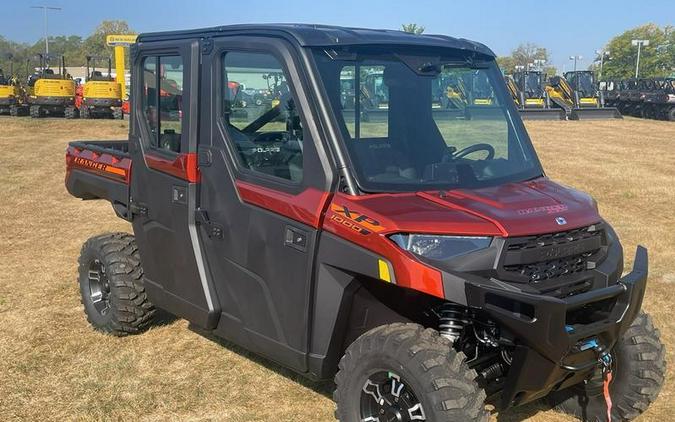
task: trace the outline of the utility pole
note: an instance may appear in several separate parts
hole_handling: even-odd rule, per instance
[[[638,48],[636,63],[635,76],[636,80],[637,79],[639,75],[639,68],[641,49],[642,46],[648,46],[650,42],[649,40],[633,39],[631,42],[632,46],[637,46]]]
[[[600,56],[600,69],[598,77],[599,82],[602,78],[603,67],[604,61],[604,57],[607,56],[609,60],[610,53],[609,51],[601,50],[597,50],[594,52]]]
[[[583,58],[583,57],[579,55],[580,56],[574,55],[576,56],[570,56],[569,59],[574,61],[574,72],[578,71],[577,70],[577,61],[581,61]]]
[[[49,52],[48,28],[48,10],[56,10],[60,11],[63,8],[41,5],[43,6],[32,6],[29,8],[36,9],[42,9],[44,16],[44,28],[45,48],[45,55],[48,56]]]

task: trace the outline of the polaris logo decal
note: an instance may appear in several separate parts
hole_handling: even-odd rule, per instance
[[[560,216],[558,217],[556,217],[555,220],[558,225],[565,225],[567,224],[567,220],[564,217]]]
[[[568,210],[568,206],[563,204],[559,204],[557,205],[545,206],[520,209],[516,211],[518,215],[529,215],[538,213],[542,213],[551,214],[563,212]]]

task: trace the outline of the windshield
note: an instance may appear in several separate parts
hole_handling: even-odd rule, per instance
[[[409,191],[484,187],[540,177],[542,170],[522,124],[514,125],[513,114],[507,106],[512,100],[505,88],[501,74],[493,60],[467,62],[465,57],[448,55],[444,49],[424,55],[389,48],[383,50],[361,47],[339,52],[316,49],[315,54],[318,69],[339,125],[360,188],[366,191]]]
[[[591,96],[595,94],[596,89],[594,80],[594,76],[592,72],[571,72],[570,75],[569,81],[573,88],[578,91],[585,95]]]
[[[543,88],[541,82],[541,78],[542,74],[538,72],[519,72],[515,74],[515,80],[518,85],[519,89],[525,92],[527,98],[538,97],[543,96]]]

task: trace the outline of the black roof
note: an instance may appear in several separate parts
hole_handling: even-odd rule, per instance
[[[369,44],[388,45],[408,45],[441,47],[472,51],[491,56],[495,56],[493,52],[483,44],[469,40],[442,35],[436,35],[426,34],[418,35],[396,30],[382,30],[307,24],[240,24],[198,29],[150,33],[140,34],[137,43],[189,38],[216,37],[220,35],[240,35],[281,36],[294,41],[304,47],[319,46],[327,47],[331,46]]]

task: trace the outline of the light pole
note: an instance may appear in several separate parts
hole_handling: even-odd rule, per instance
[[[601,50],[596,50],[595,53],[600,56],[600,69],[598,77],[599,82],[602,78],[603,67],[604,61],[604,57],[607,56],[609,60],[610,53],[609,51]]]
[[[583,58],[582,56],[578,56],[574,55],[576,56],[570,56],[569,59],[574,61],[574,72],[578,71],[577,70],[577,61],[581,61]]]
[[[649,40],[633,39],[631,42],[632,46],[637,46],[638,48],[636,63],[635,76],[636,80],[637,79],[639,75],[639,68],[641,49],[642,46],[648,46],[649,44]]]
[[[542,59],[535,59],[533,62],[534,65],[537,71],[542,71],[546,63],[546,60]]]
[[[62,10],[61,8],[57,7],[46,6],[42,5],[43,6],[31,6],[31,8],[36,9],[42,9],[44,14],[44,28],[45,48],[45,55],[49,54],[48,28],[48,10]]]

